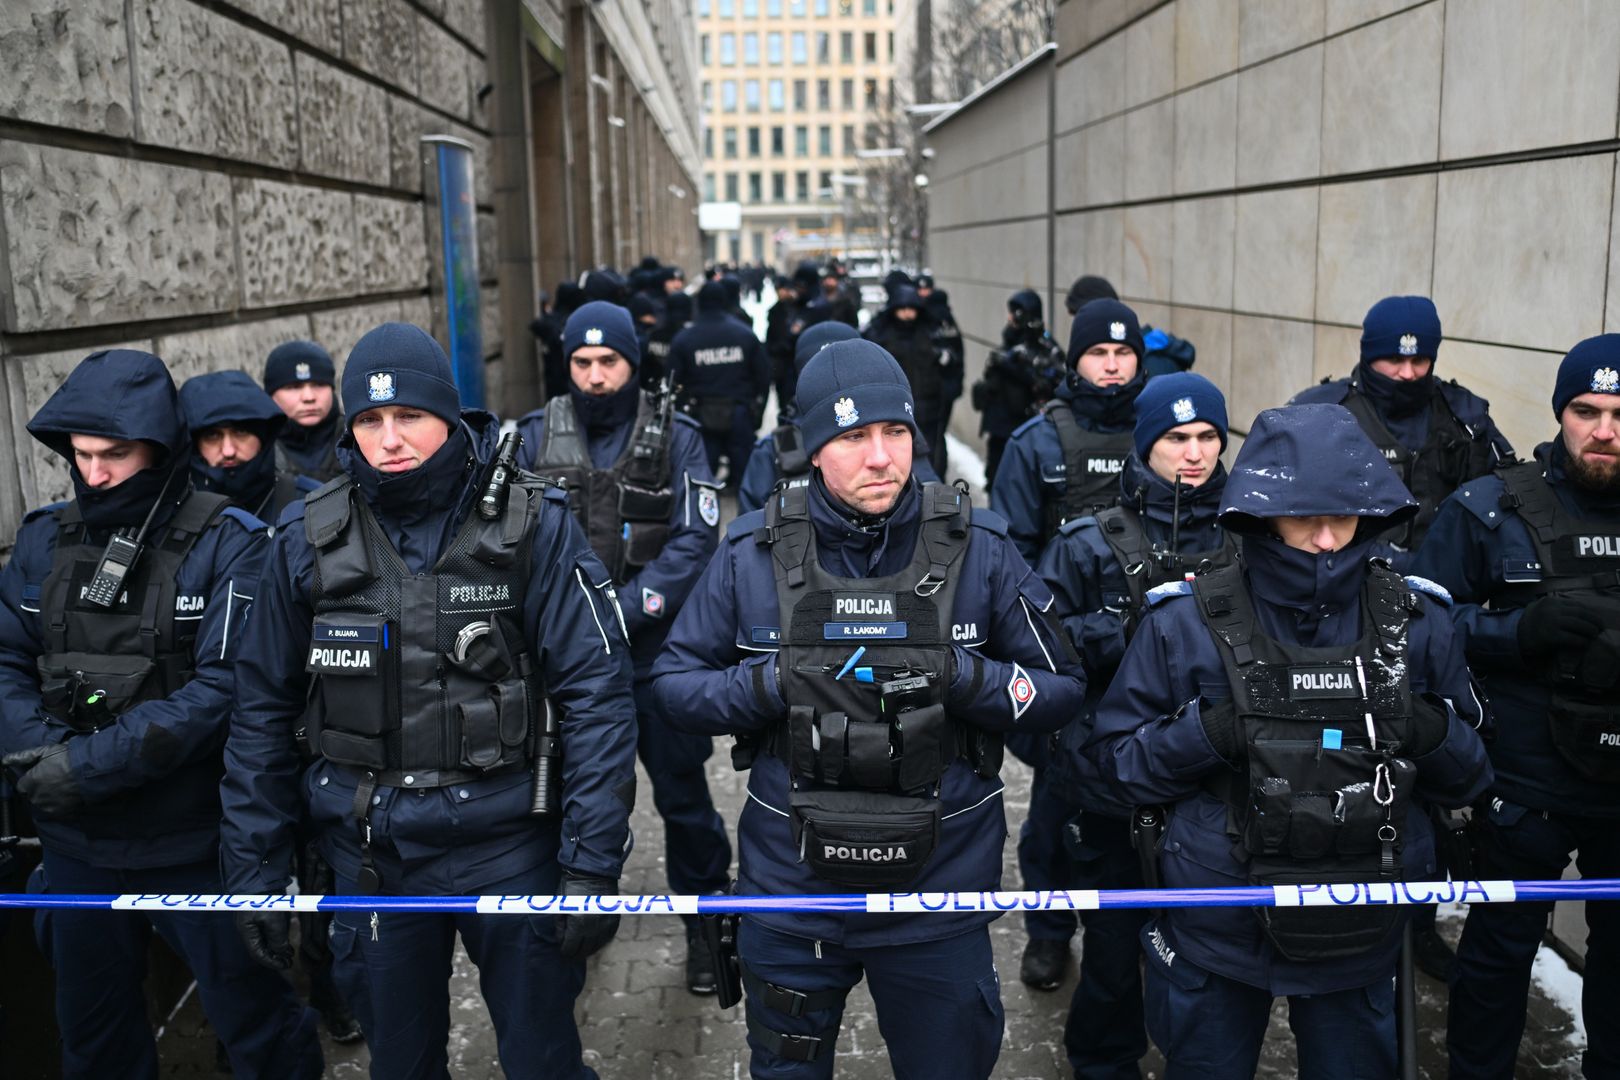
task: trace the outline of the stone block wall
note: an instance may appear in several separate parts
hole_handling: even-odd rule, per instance
[[[1567,0],[1066,0],[1059,8],[1056,52],[1028,72],[932,126],[930,258],[941,285],[952,292],[965,331],[982,350],[997,338],[1007,291],[1028,285],[1058,299],[1080,273],[1102,273],[1150,321],[1194,341],[1200,370],[1227,388],[1235,425],[1326,375],[1346,373],[1356,361],[1359,320],[1383,295],[1411,292],[1434,297],[1446,331],[1437,371],[1481,392],[1514,446],[1526,452],[1555,429],[1548,402],[1556,361],[1577,339],[1620,327],[1614,209],[1620,129],[1620,5]],[[1039,222],[1051,213],[1056,255],[1049,273]],[[958,434],[972,435],[977,420],[964,404],[953,419]],[[1049,152],[1054,174],[1047,207],[1041,168]],[[1067,320],[1058,306],[1053,330],[1064,339]],[[1057,108],[1046,115],[1048,80]]]

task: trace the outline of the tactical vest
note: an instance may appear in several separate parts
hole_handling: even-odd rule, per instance
[[[1051,539],[1066,521],[1093,515],[1119,501],[1120,474],[1134,446],[1132,432],[1103,433],[1086,430],[1079,425],[1066,402],[1055,400],[1046,405],[1043,410],[1056,430],[1064,465],[1064,490],[1062,494],[1046,497],[1043,508],[1044,521],[1043,543]]]
[[[324,483],[344,473],[343,466],[337,456],[337,445],[335,439],[329,443],[318,467],[313,473],[305,473],[280,442],[276,442],[275,451],[276,469],[278,473],[287,473],[309,475],[313,479]]]
[[[192,491],[181,501],[170,520],[157,531],[123,581],[120,595],[111,607],[101,607],[84,599],[84,590],[94,576],[104,552],[104,544],[91,542],[76,500],[57,513],[58,529],[52,567],[42,588],[40,605],[44,650],[37,660],[44,711],[83,734],[100,729],[137,704],[169,697],[193,678],[195,642],[208,598],[180,595],[177,574],[197,541],[230,503],[223,495]]]
[[[1499,470],[1505,489],[1500,508],[1516,513],[1528,528],[1537,556],[1537,564],[1506,568],[1507,584],[1490,602],[1493,609],[1520,607],[1544,595],[1596,592],[1613,602],[1615,619],[1620,620],[1620,523],[1587,522],[1566,512],[1546,478],[1543,465],[1532,460]],[[1543,676],[1551,688],[1548,719],[1553,745],[1576,773],[1592,781],[1620,783],[1620,702],[1616,696],[1613,671],[1587,671],[1578,656],[1560,657],[1558,663],[1543,668]],[[1620,629],[1610,627],[1604,634],[1620,634]]]
[[[492,522],[472,513],[427,574],[411,573],[346,475],[328,483],[305,499],[305,534],[314,550],[313,624],[306,669],[314,679],[302,737],[311,753],[364,771],[367,791],[378,784],[409,788],[437,787],[521,769],[532,758],[541,687],[523,632],[521,607],[531,568],[532,535],[542,494],[534,478],[521,474],[511,485],[503,515]]]
[[[999,773],[1002,751],[999,737],[950,718],[943,700],[950,672],[952,616],[963,554],[969,542],[971,503],[964,492],[938,483],[923,486],[919,533],[910,565],[897,574],[871,578],[840,578],[821,568],[805,487],[787,489],[767,504],[766,524],[754,537],[771,551],[782,630],[776,664],[790,717],[770,733],[762,749],[784,760],[791,776],[790,814],[802,857],[820,878],[847,887],[905,886],[921,873],[938,842],[941,777],[959,756],[986,778]]]
[[[1214,637],[1232,692],[1234,708],[1246,743],[1244,772],[1218,774],[1210,789],[1228,804],[1228,832],[1247,854],[1251,881],[1263,885],[1397,881],[1403,876],[1401,835],[1416,778],[1416,767],[1399,752],[1410,743],[1412,707],[1408,673],[1407,630],[1418,602],[1401,577],[1377,561],[1370,565],[1361,598],[1361,638],[1340,648],[1287,645],[1262,634],[1238,563],[1195,578],[1192,585],[1201,619]],[[1385,942],[1403,918],[1398,907],[1255,908],[1267,936],[1282,955],[1301,962],[1358,955]]]
[[[804,448],[802,432],[798,425],[790,422],[780,425],[772,431],[771,448],[776,467],[777,483],[786,481],[789,486],[801,487],[807,483],[811,468],[809,457]]]
[[[1493,455],[1487,432],[1470,427],[1457,418],[1437,386],[1432,395],[1428,431],[1424,444],[1415,452],[1406,448],[1389,430],[1354,379],[1342,403],[1350,411],[1419,503],[1417,515],[1385,531],[1379,538],[1410,552],[1417,550],[1438,513],[1440,505],[1463,483],[1492,471]]]
[[[1102,536],[1121,567],[1128,592],[1122,612],[1127,641],[1133,634],[1144,612],[1146,593],[1160,584],[1183,579],[1189,574],[1202,574],[1235,562],[1236,545],[1232,535],[1223,530],[1221,547],[1208,551],[1184,552],[1173,551],[1148,539],[1139,513],[1123,506],[1114,506],[1096,514]]]
[[[570,508],[586,533],[591,547],[620,586],[660,553],[670,536],[670,521],[675,504],[670,453],[674,430],[673,417],[661,407],[661,397],[643,392],[638,405],[633,431],[618,459],[607,469],[594,468],[570,398],[565,394],[552,399],[546,407],[544,432],[533,470],[568,489]]]

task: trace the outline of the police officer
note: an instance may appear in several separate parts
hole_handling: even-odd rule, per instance
[[[1090,752],[1119,797],[1136,805],[1162,804],[1169,809],[1155,869],[1167,888],[1435,879],[1438,868],[1428,807],[1464,805],[1485,789],[1492,773],[1479,737],[1480,709],[1440,588],[1369,559],[1373,536],[1415,512],[1415,504],[1347,410],[1333,404],[1262,411],[1238,456],[1224,494],[1220,523],[1242,536],[1241,562],[1159,587],[1098,709]],[[1287,995],[1302,1077],[1393,1076],[1396,1070],[1393,974],[1406,907],[1372,905],[1343,908],[1188,908],[1163,912],[1145,927],[1147,1028],[1166,1059],[1166,1078],[1250,1077],[1255,1071],[1274,996]]]
[[[1326,402],[1341,404],[1350,410],[1417,500],[1419,509],[1415,516],[1392,529],[1384,539],[1408,553],[1417,551],[1442,502],[1466,481],[1486,475],[1500,463],[1513,460],[1513,449],[1489,416],[1487,402],[1455,382],[1438,380],[1433,373],[1442,336],[1441,322],[1432,300],[1419,296],[1390,296],[1375,303],[1364,318],[1358,367],[1348,378],[1328,380],[1295,396],[1293,403]]]
[[[1034,290],[1021,290],[1011,295],[1007,302],[1008,317],[1002,331],[1002,348],[991,352],[982,377],[972,388],[972,404],[981,415],[979,431],[987,441],[986,476],[992,485],[1007,442],[1013,431],[1032,415],[1033,411],[1047,400],[1065,375],[1064,351],[1046,331],[1040,297]]]
[[[277,466],[276,439],[289,418],[251,378],[241,371],[221,371],[195,376],[182,385],[179,394],[181,410],[192,439],[191,477],[197,489],[223,494],[235,505],[272,526],[286,506],[319,487],[314,479]]]
[[[1225,399],[1209,380],[1189,373],[1153,379],[1136,400],[1135,448],[1121,475],[1122,504],[1065,525],[1043,554],[1038,571],[1056,596],[1055,612],[1089,672],[1085,710],[1063,730],[1054,749],[1035,735],[1009,739],[1009,748],[1036,766],[1028,815],[1019,835],[1018,856],[1025,889],[1142,887],[1142,876],[1129,831],[1132,806],[1113,797],[1090,760],[1077,751],[1091,736],[1092,716],[1143,613],[1148,589],[1230,563],[1236,549],[1216,520],[1227,478],[1219,458],[1228,439]],[[1134,1076],[1147,1044],[1143,1023],[1138,936],[1147,914],[1136,910],[1110,909],[1084,913],[1080,973],[1065,1027],[1065,1048],[1077,1078]],[[1067,910],[1025,913],[1029,941],[1020,968],[1021,980],[1037,989],[1054,990],[1063,980],[1076,918]]]
[[[350,353],[342,386],[353,447],[345,474],[290,510],[273,541],[237,668],[237,703],[225,752],[223,865],[234,892],[279,893],[289,880],[299,818],[313,822],[341,894],[612,894],[625,856],[634,790],[634,719],[629,660],[608,576],[568,513],[564,493],[512,468],[505,484],[491,462],[496,423],[487,413],[462,413],[447,355],[429,335],[414,326],[389,322],[365,334]],[[585,978],[584,958],[610,941],[618,918],[593,914],[546,917],[410,914],[379,910],[339,913],[331,930],[338,982],[365,1029],[374,1077],[444,1076],[449,1023],[448,974],[458,932],[479,973],[507,1076],[588,1077],[572,1012]],[[285,914],[263,910],[238,916],[238,928],[260,962],[282,969],[290,962]],[[300,741],[315,760],[301,765]]]
[[[798,279],[794,277],[778,276],[775,281],[776,300],[767,313],[765,348],[771,363],[773,385],[777,392],[779,414],[791,411],[791,403],[797,372],[794,363],[795,340],[803,327],[802,313],[804,302],[801,298]]]
[[[340,474],[343,468],[337,457],[337,443],[343,431],[343,418],[334,396],[335,367],[326,349],[311,341],[295,340],[278,345],[267,357],[263,378],[264,389],[289,419],[276,440],[276,470],[296,473],[323,482]]]
[[[754,441],[754,433],[769,390],[770,375],[768,358],[754,332],[728,315],[728,296],[725,284],[710,280],[699,289],[696,316],[692,324],[674,338],[669,356],[669,377],[686,412],[699,421],[711,473],[718,473],[722,456],[729,461],[728,487],[737,487]]]
[[[800,377],[797,396],[813,481],[736,520],[683,611],[654,669],[654,690],[671,723],[690,731],[741,736],[734,760],[753,761],[747,800],[739,825],[741,890],[771,894],[996,888],[1005,828],[998,773],[1004,732],[1053,730],[1081,705],[1085,676],[1046,614],[1051,595],[1009,546],[997,517],[972,510],[965,494],[942,485],[917,485],[910,472],[915,407],[899,364],[870,341],[843,341],[817,352]],[[739,940],[753,1076],[829,1077],[845,994],[866,975],[896,1077],[987,1077],[999,1052],[1003,1020],[987,928],[992,912],[918,918],[824,915],[744,916]]]
[[[1560,430],[1528,460],[1466,484],[1443,504],[1413,567],[1454,592],[1457,632],[1490,700],[1496,735],[1489,749],[1497,780],[1472,817],[1478,877],[1530,880],[1560,878],[1574,851],[1582,877],[1620,877],[1620,714],[1615,681],[1620,669],[1620,365],[1620,335],[1608,334],[1579,342],[1560,363],[1551,402]],[[1451,1077],[1511,1077],[1523,1028],[1531,967],[1546,928],[1551,904],[1471,905],[1452,982],[1447,1044]],[[1584,905],[1588,931],[1583,1001],[1588,1043],[1582,1068],[1588,1077],[1620,1075],[1620,1035],[1607,1023],[1620,1005],[1620,916],[1609,902]]]
[[[991,489],[991,506],[1007,519],[1010,536],[1025,558],[1033,562],[1063,522],[1096,513],[1117,500],[1119,474],[1132,447],[1135,398],[1146,382],[1139,363],[1144,348],[1136,313],[1118,301],[1099,299],[1085,304],[1073,320],[1067,354],[1068,374],[1042,413],[1017,428],[1010,439]]]
[[[28,424],[29,433],[69,463],[75,498],[28,514],[0,580],[0,750],[20,796],[29,802],[44,849],[35,889],[50,893],[219,893],[221,743],[226,731],[243,616],[251,603],[265,550],[264,526],[222,496],[193,490],[186,467],[187,443],[173,381],[159,357],[132,349],[94,353],[79,364]],[[56,910],[35,917],[41,948],[54,968],[63,1075],[68,1077],[157,1076],[158,1059],[141,988],[153,929],[186,961],[197,981],[201,1003],[238,1077],[317,1077],[323,1071],[313,1012],[300,1006],[286,981],[256,967],[229,924],[217,915]]]
[[[930,451],[925,455],[937,474],[945,470],[944,436],[951,407],[961,388],[962,372],[960,358],[945,347],[939,336],[941,328],[926,311],[916,289],[909,284],[895,285],[887,307],[869,322],[862,336],[881,346],[898,361],[910,384],[917,410],[917,429]]]
[[[707,786],[704,764],[712,750],[712,738],[675,731],[658,718],[650,690],[650,670],[673,620],[715,549],[719,505],[696,421],[673,412],[669,394],[643,392],[636,377],[639,356],[630,322],[622,308],[599,302],[584,305],[569,318],[563,338],[573,374],[573,388],[519,422],[523,443],[520,463],[547,478],[567,485],[571,508],[595,552],[612,575],[634,663],[639,753],[653,784],[653,800],[665,825],[666,867],[672,891],[685,895],[721,892],[728,884],[732,848]],[[695,917],[687,920],[686,984],[693,993],[715,991],[715,973]]]
[[[643,390],[653,390],[662,385],[668,375],[668,358],[675,336],[690,325],[692,313],[692,298],[686,293],[678,291],[667,295],[664,301],[663,314],[659,322],[645,337],[639,380]],[[571,383],[571,375],[569,381],[556,385],[548,384],[547,390],[565,392]]]

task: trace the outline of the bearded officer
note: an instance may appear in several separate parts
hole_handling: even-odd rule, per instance
[[[691,418],[674,412],[668,392],[642,392],[636,374],[640,359],[633,328],[623,307],[594,301],[571,314],[562,335],[572,381],[571,389],[519,422],[523,445],[519,460],[535,472],[568,487],[570,507],[614,581],[634,663],[639,753],[653,785],[653,801],[664,823],[666,868],[672,891],[685,895],[719,893],[729,884],[731,845],[708,788],[704,764],[712,751],[712,738],[675,731],[658,717],[650,689],[650,669],[677,614],[715,548],[719,498],[704,456],[701,428]],[[687,989],[704,995],[715,991],[715,973],[695,916],[687,918]]]
[[[1242,537],[1241,561],[1149,592],[1150,609],[1098,707],[1090,752],[1119,797],[1134,805],[1162,804],[1169,809],[1155,867],[1166,888],[1435,880],[1438,870],[1429,808],[1463,806],[1486,788],[1492,774],[1476,729],[1483,717],[1440,587],[1399,576],[1373,554],[1373,537],[1415,513],[1415,503],[1349,412],[1338,405],[1302,405],[1259,414],[1226,484],[1220,523]],[[1340,909],[1203,907],[1166,911],[1146,926],[1145,1012],[1149,1032],[1167,1060],[1166,1078],[1253,1076],[1275,996],[1287,996],[1300,1076],[1339,1078],[1394,1075],[1396,1067],[1393,975],[1408,906],[1368,905]]]
[[[253,599],[266,546],[263,525],[222,496],[194,491],[186,468],[187,442],[173,381],[159,357],[132,349],[94,353],[80,363],[28,424],[28,432],[69,464],[75,498],[28,514],[0,580],[0,752],[32,811],[43,846],[43,862],[32,888],[49,893],[221,893],[219,870],[221,745],[227,728],[243,618]],[[61,910],[35,916],[40,945],[53,967],[64,1077],[157,1076],[158,1060],[142,987],[153,929],[184,959],[197,981],[201,1002],[237,1077],[319,1077],[323,1068],[313,1012],[298,1004],[288,983],[256,965],[219,915]]]
[[[1052,731],[1081,706],[1084,675],[1047,615],[1052,596],[1014,552],[996,515],[972,510],[965,493],[942,485],[919,485],[911,476],[915,407],[904,375],[892,357],[870,341],[843,341],[817,352],[798,380],[800,422],[813,470],[810,484],[778,492],[765,510],[735,519],[679,619],[654,669],[654,690],[671,723],[691,731],[740,737],[734,760],[753,766],[739,827],[741,891],[768,894],[996,889],[1006,823],[1000,797],[1001,737],[1009,731]],[[987,1077],[1000,1049],[1003,1018],[987,928],[993,912],[927,916],[745,915],[739,940],[753,1076],[829,1077],[845,995],[865,974],[896,1077]]]
[[[491,460],[497,427],[488,413],[462,412],[448,359],[439,344],[418,327],[389,322],[365,334],[350,354],[342,387],[350,428],[346,472],[288,512],[272,546],[238,666],[238,701],[226,750],[223,863],[233,891],[278,894],[288,883],[301,814],[314,826],[341,895],[610,894],[617,891],[634,794],[634,720],[629,657],[608,575],[571,517],[562,491],[511,469],[504,484]],[[476,965],[495,1028],[502,1067],[509,1076],[588,1078],[572,1009],[585,980],[584,959],[614,936],[616,915],[533,916],[396,913],[381,909],[338,914],[331,933],[336,977],[365,1030],[375,1077],[444,1076],[450,1019],[448,980],[457,933]],[[261,963],[288,966],[287,915],[264,911],[238,916],[240,932]],[[559,726],[545,720],[548,699],[561,714]],[[300,741],[314,760],[301,765]]]
[[[334,392],[335,366],[326,350],[312,341],[293,340],[275,347],[266,359],[262,386],[289,419],[280,433],[275,446],[278,470],[289,471],[323,482],[339,475],[344,469],[337,456],[338,443],[345,430]]]
[[[1007,444],[991,489],[991,507],[1006,518],[1011,538],[1025,558],[1033,562],[1064,522],[1093,514],[1118,500],[1118,477],[1132,446],[1135,398],[1146,382],[1140,365],[1144,347],[1136,313],[1117,300],[1095,299],[1080,308],[1073,321],[1067,350],[1068,374],[1042,412],[1016,429]]]
[[[221,371],[195,376],[180,386],[179,402],[193,442],[192,479],[197,489],[220,493],[262,521],[274,525],[286,506],[320,487],[318,482],[287,467],[278,467],[280,458],[275,449],[277,437],[289,421],[287,416],[249,376],[239,371]]]
[[[1620,335],[1608,334],[1579,342],[1561,362],[1551,402],[1560,430],[1528,460],[1466,485],[1443,504],[1413,567],[1454,591],[1457,629],[1491,702],[1496,731],[1490,750],[1497,780],[1471,819],[1480,878],[1558,879],[1573,856],[1582,877],[1620,877],[1620,715],[1615,681],[1620,670]],[[1448,1038],[1450,1076],[1462,1078],[1511,1076],[1524,1026],[1532,964],[1546,928],[1551,904],[1471,905],[1451,987]],[[1612,903],[1588,903],[1583,1009],[1588,1034],[1582,1069],[1588,1077],[1620,1075],[1620,1037],[1605,1021],[1620,1005],[1620,916]]]

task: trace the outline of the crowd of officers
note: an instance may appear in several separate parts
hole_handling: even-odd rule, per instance
[[[1620,335],[1580,341],[1556,368],[1553,437],[1520,460],[1470,391],[1436,375],[1441,320],[1425,297],[1386,297],[1368,311],[1354,368],[1233,429],[1221,389],[1193,371],[1193,345],[1140,322],[1100,277],[1074,283],[1066,348],[1047,333],[1038,294],[1012,295],[1003,340],[970,395],[990,445],[990,511],[946,483],[945,426],[963,383],[963,338],[931,278],[890,275],[885,306],[864,325],[843,269],[805,265],[777,282],[763,342],[741,308],[742,281],[718,271],[692,293],[680,272],[649,258],[627,276],[600,269],[555,292],[536,321],[550,401],[512,426],[462,404],[447,354],[425,330],[389,322],[361,337],[341,370],[310,341],[278,346],[256,380],[232,370],[175,384],[158,356],[122,348],[90,354],[35,414],[27,431],[70,466],[74,497],[28,514],[0,578],[0,753],[44,856],[26,886],[36,892],[404,895],[559,894],[582,898],[568,915],[501,916],[350,911],[300,922],[274,906],[234,914],[42,910],[33,925],[55,977],[67,1077],[156,1076],[158,1062],[141,992],[146,942],[154,930],[189,964],[232,1071],[242,1078],[319,1076],[318,1016],[338,1039],[365,1037],[378,1078],[447,1076],[448,980],[457,935],[476,965],[508,1076],[590,1078],[573,1014],[591,956],[615,937],[612,903],[629,853],[638,755],[662,820],[668,884],[675,894],[974,893],[1002,887],[1004,752],[1035,768],[1017,859],[1029,890],[1559,878],[1574,852],[1583,876],[1620,877]],[[1275,997],[1286,997],[1304,1077],[1392,1076],[1397,1066],[1393,977],[1408,906],[1083,911],[1080,972],[1063,1039],[1077,1078],[1134,1077],[1151,1037],[1173,1077],[1251,1077]],[[754,1077],[829,1077],[847,991],[865,978],[897,1077],[989,1077],[1005,1028],[985,909],[944,914],[766,914],[687,923],[686,986],[744,1004]],[[1454,961],[1428,924],[1426,966],[1448,974],[1450,1076],[1511,1076],[1548,904],[1473,905]],[[1586,1075],[1619,1075],[1617,927],[1611,904],[1587,904]],[[1029,913],[1021,979],[1048,991],[1062,983],[1077,917],[1061,907]],[[750,780],[732,844],[704,771],[718,734]],[[306,1007],[286,977],[296,949],[312,990]],[[778,426],[755,440],[773,392]],[[727,488],[742,512],[719,530]]]

